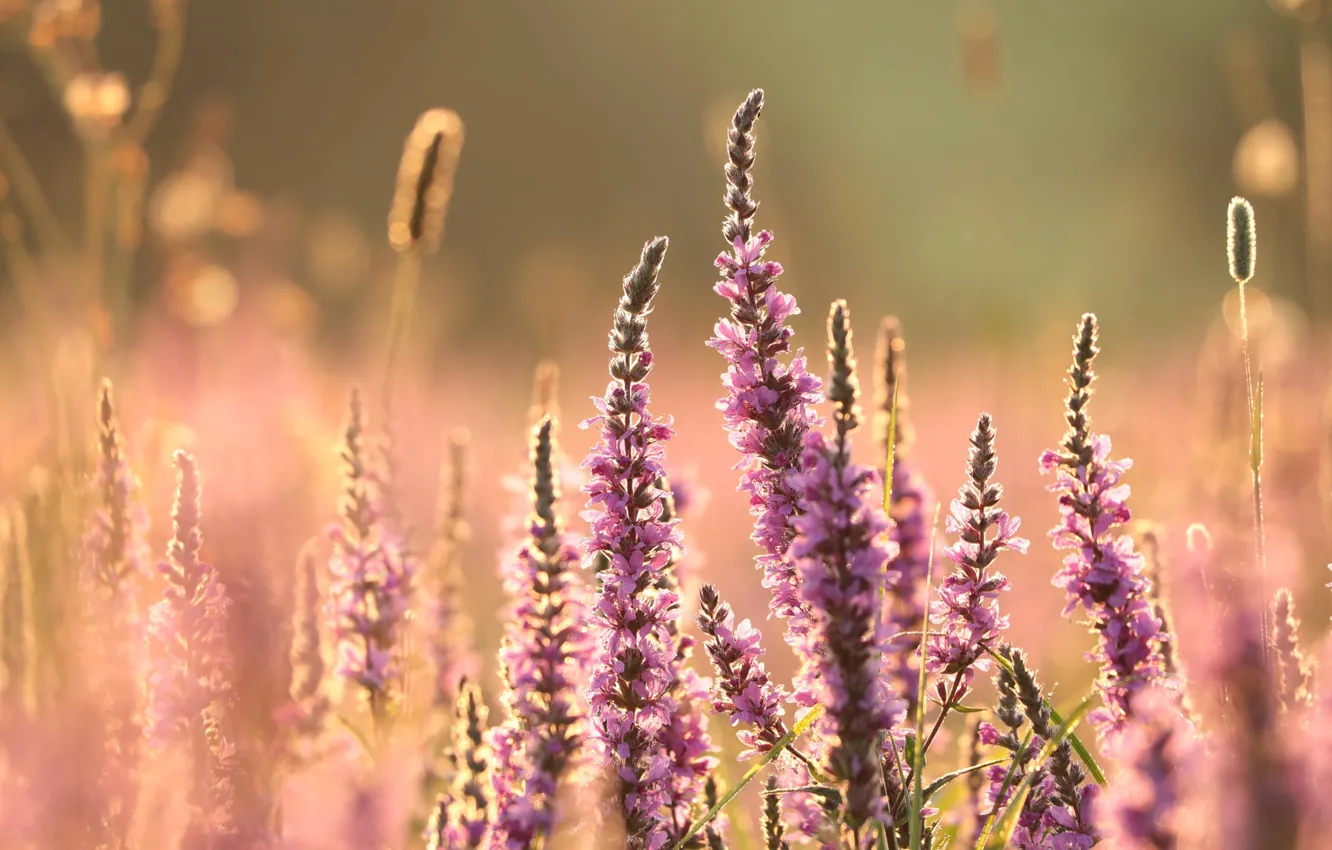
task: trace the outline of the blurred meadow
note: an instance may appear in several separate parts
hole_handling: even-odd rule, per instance
[[[1312,645],[1332,614],[1325,566],[1332,557],[1332,396],[1328,392],[1332,310],[1332,32],[1317,0],[1206,0],[679,3],[487,0],[0,0],[0,485],[7,564],[28,563],[38,671],[30,699],[59,717],[64,637],[81,615],[58,591],[84,504],[75,494],[96,463],[98,386],[109,378],[129,459],[142,482],[154,562],[166,552],[176,448],[194,453],[203,478],[204,554],[231,590],[238,720],[253,740],[273,740],[286,697],[298,554],[309,539],[326,560],[324,529],[338,517],[338,456],[350,388],[360,385],[375,429],[397,260],[385,232],[403,141],[422,111],[441,106],[460,115],[466,130],[440,250],[425,257],[398,364],[392,423],[401,508],[422,552],[433,544],[448,440],[467,438],[462,584],[486,694],[494,694],[504,598],[497,566],[514,497],[504,479],[524,475],[536,364],[557,362],[563,448],[578,460],[594,437],[576,428],[605,384],[606,332],[624,274],[644,239],[666,233],[672,242],[652,320],[654,410],[676,419],[668,464],[708,496],[684,537],[703,578],[770,634],[768,666],[783,679],[792,669],[754,568],[749,515],[717,408],[723,362],[704,345],[724,307],[713,292],[727,121],[751,87],[766,90],[755,189],[790,291],[806,310],[790,322],[822,375],[826,304],[845,298],[855,315],[867,389],[875,326],[896,314],[906,333],[917,463],[942,499],[963,482],[966,440],[980,410],[994,414],[1008,510],[1026,520],[1033,553],[1010,561],[1012,641],[1028,649],[1056,699],[1080,695],[1092,681],[1086,629],[1057,616],[1063,593],[1049,582],[1062,558],[1042,537],[1057,515],[1036,457],[1060,438],[1070,331],[1088,310],[1102,323],[1095,424],[1130,458],[1135,519],[1157,523],[1166,565],[1184,560],[1185,528],[1203,521],[1219,542],[1245,538],[1248,429],[1234,287],[1225,268],[1223,207],[1237,193],[1253,201],[1261,239],[1248,313],[1265,382],[1269,588],[1291,586]],[[287,822],[319,821],[319,792],[286,788]],[[1165,570],[1165,586],[1188,601],[1187,580]],[[583,497],[566,485],[566,514],[575,519]]]

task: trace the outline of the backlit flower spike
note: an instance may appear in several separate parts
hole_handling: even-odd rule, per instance
[[[809,373],[802,350],[791,351],[792,330],[785,322],[799,311],[794,298],[776,288],[782,266],[762,258],[773,237],[767,230],[754,234],[751,223],[759,204],[750,197],[754,160],[754,126],[763,105],[763,91],[756,89],[740,104],[728,133],[725,200],[730,212],[722,227],[729,249],[715,260],[723,278],[714,288],[728,303],[729,315],[718,322],[709,345],[721,354],[728,365],[722,379],[726,393],[718,402],[731,443],[741,454],[739,490],[748,494],[755,526],[751,537],[762,552],[755,561],[763,573],[763,584],[771,593],[770,614],[786,620],[786,640],[798,654],[805,651],[810,619],[798,593],[799,575],[787,555],[799,499],[790,479],[797,472],[807,433],[820,423],[813,406],[822,400],[820,380]],[[813,694],[796,689],[795,700],[803,706],[813,705]]]
[[[998,594],[1011,588],[1006,577],[992,568],[997,556],[1006,549],[1025,554],[1030,542],[1016,535],[1021,522],[998,507],[1004,489],[992,480],[996,468],[995,431],[990,415],[981,413],[970,439],[971,447],[966,482],[960,489],[946,520],[946,532],[958,539],[942,551],[957,568],[940,582],[937,598],[931,604],[930,619],[940,633],[929,637],[926,646],[926,669],[936,677],[936,697],[944,703],[957,703],[969,690],[976,671],[988,669],[990,662],[986,649],[997,646],[1001,632],[1008,628],[1008,617],[1000,614]]]
[[[678,596],[662,587],[664,572],[681,540],[675,522],[662,522],[663,494],[654,484],[666,473],[662,465],[665,443],[673,433],[669,422],[650,415],[647,378],[653,365],[646,327],[668,241],[663,236],[646,243],[639,264],[626,276],[609,339],[611,380],[603,397],[593,399],[597,414],[582,424],[597,431],[598,439],[582,464],[590,476],[584,487],[589,502],[584,514],[593,535],[585,543],[585,567],[602,566],[597,575],[600,585],[591,620],[596,642],[588,696],[592,714],[592,738],[605,765],[619,781],[615,798],[625,823],[629,848],[636,850],[658,850],[669,841],[672,825],[665,814],[673,778],[671,759],[661,737],[677,707],[668,694],[675,682],[676,646],[670,630],[678,609]]]
[[[887,566],[896,549],[887,534],[889,523],[876,488],[879,478],[875,469],[852,462],[850,437],[860,418],[849,315],[844,302],[834,302],[829,316],[829,399],[834,405],[835,434],[827,439],[813,433],[808,440],[800,471],[791,481],[800,498],[801,512],[793,520],[796,535],[789,550],[800,577],[800,599],[812,617],[804,657],[815,659],[814,669],[802,669],[798,685],[813,693],[826,710],[818,726],[826,746],[826,770],[844,789],[843,821],[857,836],[883,809],[880,733],[892,731],[903,719],[905,704],[889,691],[879,666],[887,641],[878,617],[885,588],[898,578]]]
[[[1104,741],[1111,744],[1131,712],[1131,695],[1155,683],[1167,684],[1161,644],[1161,625],[1153,606],[1143,558],[1121,526],[1132,517],[1127,504],[1131,488],[1121,481],[1132,461],[1110,459],[1110,437],[1092,432],[1086,409],[1092,394],[1097,332],[1096,316],[1084,314],[1074,339],[1074,362],[1069,371],[1070,392],[1064,415],[1069,425],[1059,449],[1045,451],[1040,458],[1041,471],[1056,476],[1047,489],[1058,495],[1060,523],[1049,533],[1057,549],[1069,551],[1052,583],[1067,591],[1066,616],[1081,607],[1097,640],[1097,648],[1087,657],[1101,667],[1098,683],[1103,705],[1089,717]]]
[[[492,775],[496,811],[491,848],[513,850],[544,845],[554,828],[557,788],[572,767],[585,730],[585,710],[579,694],[591,651],[587,630],[586,590],[578,573],[577,541],[565,532],[559,517],[560,486],[555,463],[557,454],[554,419],[546,415],[534,428],[530,456],[532,469],[526,532],[506,565],[505,586],[514,602],[499,657],[506,687],[501,699],[507,717],[490,735],[497,768]]]

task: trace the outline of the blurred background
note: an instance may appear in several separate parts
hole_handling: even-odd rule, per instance
[[[1102,319],[1101,384],[1092,417],[1137,464],[1131,476],[1136,515],[1161,522],[1169,553],[1193,521],[1242,537],[1247,516],[1242,375],[1224,247],[1224,208],[1236,192],[1255,202],[1261,248],[1250,311],[1266,376],[1272,573],[1295,588],[1314,637],[1326,624],[1326,331],[1332,297],[1332,55],[1320,3],[1282,0],[864,2],[760,4],[365,0],[0,0],[0,172],[4,178],[0,280],[0,488],[17,499],[91,446],[96,379],[113,377],[134,460],[152,500],[155,543],[168,532],[169,449],[193,446],[205,471],[205,553],[247,590],[239,609],[255,623],[281,623],[297,549],[335,517],[335,448],[350,386],[372,380],[387,331],[394,259],[384,229],[403,139],[423,109],[446,106],[462,116],[467,134],[441,250],[424,261],[395,422],[411,519],[429,532],[445,435],[459,426],[472,432],[467,580],[483,648],[498,642],[500,520],[511,504],[500,479],[522,471],[532,370],[541,358],[560,362],[565,449],[577,459],[590,440],[575,427],[604,385],[605,337],[621,280],[650,236],[672,238],[650,335],[658,355],[653,406],[677,418],[671,463],[712,493],[704,515],[685,530],[691,550],[742,613],[761,620],[765,604],[719,413],[721,359],[704,345],[725,305],[715,293],[726,123],[750,87],[766,89],[754,192],[787,288],[805,308],[793,322],[819,373],[827,303],[849,300],[868,389],[876,323],[891,312],[905,324],[918,460],[942,497],[961,484],[967,436],[979,410],[992,410],[999,428],[1000,478],[1036,541],[1057,518],[1035,458],[1059,439],[1070,335],[1084,310]],[[1057,554],[1040,544],[1025,559],[1011,558],[1015,640],[1033,650],[1066,695],[1083,688],[1085,632],[1058,619]]]

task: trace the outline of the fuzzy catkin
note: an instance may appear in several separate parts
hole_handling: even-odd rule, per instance
[[[437,249],[443,234],[445,214],[452,194],[454,177],[464,140],[464,125],[458,115],[450,110],[435,108],[422,113],[405,141],[388,223],[388,237],[391,246],[398,252],[417,251],[428,254]]]
[[[1253,208],[1248,201],[1240,197],[1233,197],[1229,204],[1227,212],[1227,255],[1230,274],[1237,284],[1242,286],[1251,280],[1255,268],[1257,247],[1256,226]]]

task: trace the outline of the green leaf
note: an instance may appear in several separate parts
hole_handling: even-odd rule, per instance
[[[972,707],[959,704],[952,705],[950,710],[963,714],[967,714],[980,713],[986,711],[987,709],[979,707]]]
[[[916,748],[913,754],[913,774],[912,807],[908,813],[909,823],[910,850],[922,850],[923,819],[920,812],[923,805],[922,775],[924,766],[924,748],[922,744],[924,732],[926,677],[925,651],[927,642],[922,639],[919,649],[919,670],[915,734]],[[940,505],[936,504],[930,535],[931,546],[927,567],[925,597],[927,604],[932,592],[932,584],[935,547],[934,543],[937,533]]]
[[[969,766],[949,773],[939,777],[923,790],[923,803],[928,803],[931,798],[953,780],[971,773],[979,771],[1008,761],[1005,757]]]
[[[697,821],[692,825],[679,842],[672,846],[671,850],[681,850],[717,816],[761,771],[765,767],[773,761],[802,734],[809,729],[823,712],[823,706],[820,704],[813,707],[750,770]]]

